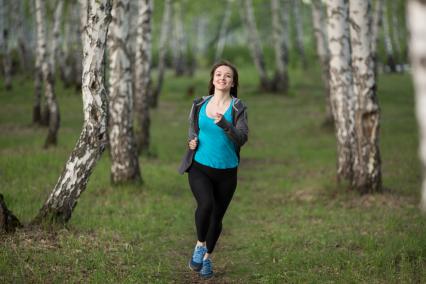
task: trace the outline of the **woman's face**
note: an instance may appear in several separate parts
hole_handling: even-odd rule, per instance
[[[223,65],[216,68],[213,74],[213,84],[215,88],[215,90],[221,90],[219,91],[229,92],[230,90],[233,86],[233,72],[231,68],[225,65]]]

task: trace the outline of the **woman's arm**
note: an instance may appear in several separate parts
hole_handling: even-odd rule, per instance
[[[247,142],[249,129],[248,128],[248,122],[247,111],[245,107],[244,109],[237,119],[236,124],[234,127],[231,122],[227,121],[223,116],[216,124],[217,125],[223,129],[228,136],[236,145],[240,147],[242,146]]]

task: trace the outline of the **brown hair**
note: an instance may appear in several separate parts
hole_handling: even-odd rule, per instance
[[[221,66],[225,66],[230,67],[233,73],[233,87],[231,87],[230,92],[231,96],[236,97],[237,97],[238,91],[238,84],[239,86],[238,79],[238,72],[235,66],[229,62],[225,60],[223,60],[218,62],[213,65],[210,74],[210,80],[208,89],[209,91],[209,95],[213,95],[214,93],[215,88],[213,84],[214,73],[217,68]]]

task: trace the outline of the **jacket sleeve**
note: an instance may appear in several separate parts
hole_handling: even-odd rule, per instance
[[[194,119],[195,103],[193,103],[191,109],[189,116],[189,121],[188,138],[188,142],[198,136],[197,135],[194,128]]]
[[[245,108],[242,113],[241,113],[237,119],[235,127],[234,125],[223,117],[222,118],[216,125],[217,125],[222,128],[231,140],[239,147],[243,146],[247,141],[248,139],[248,131],[249,133],[248,124],[247,109]]]

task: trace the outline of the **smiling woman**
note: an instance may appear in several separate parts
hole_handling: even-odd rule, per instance
[[[231,201],[237,185],[237,170],[239,162],[240,147],[244,145],[247,140],[248,135],[247,108],[237,96],[238,82],[238,71],[230,62],[222,61],[213,66],[210,74],[209,95],[194,100],[189,118],[190,122],[188,141],[188,149],[179,170],[180,173],[188,172],[188,177],[191,190],[197,202],[197,208],[195,212],[195,220],[198,239],[192,257],[189,262],[189,266],[192,270],[200,272],[201,277],[208,278],[213,275],[211,256],[222,229],[222,220]]]

